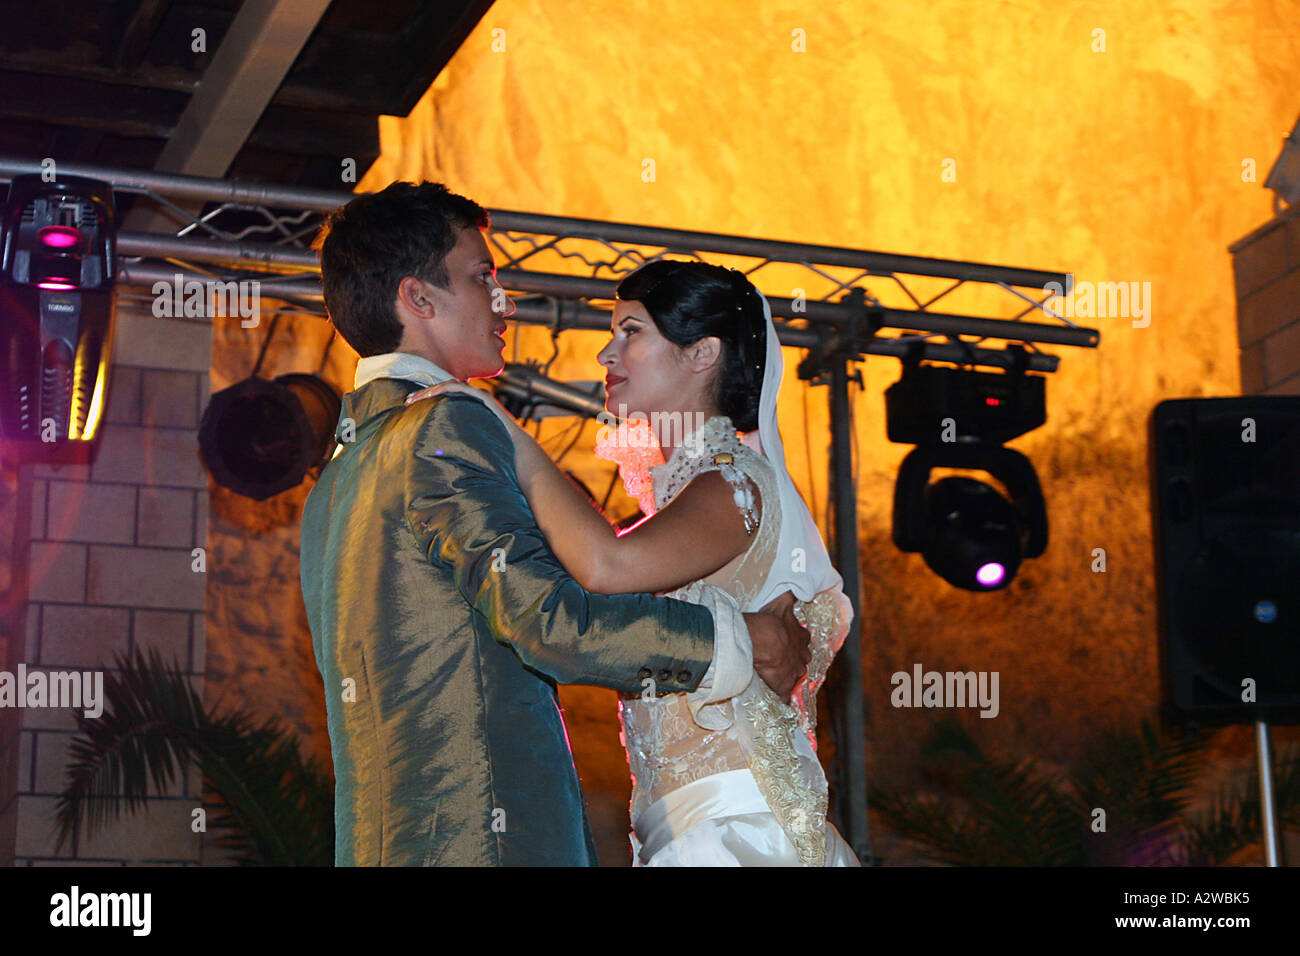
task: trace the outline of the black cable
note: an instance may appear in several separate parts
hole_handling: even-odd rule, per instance
[[[541,374],[549,377],[550,368],[558,356],[559,352],[558,338],[560,329],[553,329],[551,334],[552,348],[552,354],[541,369]]]
[[[271,340],[277,327],[281,314],[281,310],[277,310],[274,314],[270,323],[266,337],[263,342],[250,377],[256,377],[266,354]]]
[[[550,368],[559,354],[559,347],[558,340],[560,332],[564,331],[561,320],[560,303],[558,298],[549,298],[553,308],[554,317],[551,329],[552,354],[541,369],[542,374],[549,377]]]
[[[570,424],[565,426],[562,430],[547,437],[544,441],[539,439],[538,443],[547,454],[549,458],[550,452],[547,446],[556,447],[567,438],[574,430],[575,424],[580,428],[582,423],[581,418],[574,424]],[[541,419],[537,419],[537,423],[540,431]],[[559,461],[558,457],[552,459],[557,465]]]
[[[579,418],[577,422],[576,431],[573,438],[560,455],[555,461],[558,466],[573,448],[583,433],[586,419]]]

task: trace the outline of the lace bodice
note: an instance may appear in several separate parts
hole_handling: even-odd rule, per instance
[[[620,700],[621,735],[633,777],[632,816],[634,823],[652,803],[679,787],[712,774],[748,768],[805,864],[821,866],[825,850],[826,780],[815,755],[815,694],[848,628],[852,608],[838,591],[818,594],[811,602],[796,602],[795,614],[811,630],[813,658],[808,675],[795,690],[795,708],[781,701],[756,674],[743,694],[693,715],[686,694],[655,695],[651,686],[641,695],[628,695]],[[625,486],[636,491],[647,514],[664,507],[698,475],[717,469],[733,488],[734,499],[753,538],[747,550],[702,580],[729,593],[744,611],[754,611],[778,548],[781,517],[775,471],[763,456],[740,442],[729,418],[718,415],[690,435],[666,464],[650,465],[663,457],[642,451],[622,455],[610,444],[598,445],[597,455],[618,461]],[[665,595],[685,598],[694,582]],[[627,431],[619,437],[627,448]]]

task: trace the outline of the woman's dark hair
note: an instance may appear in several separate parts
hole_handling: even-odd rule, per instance
[[[705,337],[716,336],[722,343],[720,363],[714,382],[713,398],[719,413],[728,417],[739,431],[751,431],[757,428],[767,346],[765,316],[757,290],[742,273],[732,269],[695,261],[655,260],[625,277],[617,287],[617,299],[642,303],[662,335],[676,346],[686,347]]]
[[[488,228],[489,213],[473,201],[452,192],[442,184],[397,182],[378,193],[357,196],[330,216],[318,237],[324,298],[332,321],[341,336],[363,357],[397,350],[404,332],[394,308],[398,285],[405,276],[414,276],[444,289],[451,283],[444,259],[456,243],[458,230],[469,227]]]

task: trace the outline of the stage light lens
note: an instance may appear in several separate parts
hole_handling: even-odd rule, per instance
[[[921,555],[934,572],[954,586],[973,591],[997,590],[1006,586],[1014,576],[1021,561],[1021,527],[1012,505],[988,484],[966,477],[948,476],[928,486],[926,492],[934,535]]]
[[[76,286],[68,283],[51,281],[44,281],[37,283],[38,288],[50,290],[64,291],[75,290]]]
[[[69,249],[77,246],[81,243],[82,235],[78,230],[64,226],[46,226],[37,231],[38,241],[51,248],[60,249]]]

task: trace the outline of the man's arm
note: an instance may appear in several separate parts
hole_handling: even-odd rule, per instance
[[[608,596],[587,593],[566,571],[550,551],[516,482],[513,448],[504,426],[476,399],[451,395],[408,408],[413,439],[405,474],[406,518],[420,550],[435,564],[450,569],[460,595],[486,619],[496,639],[511,646],[526,665],[562,683],[594,684],[631,692],[641,692],[648,677],[658,692],[682,692],[696,689],[714,656],[714,617],[706,607],[643,594]],[[743,632],[743,620],[733,607],[730,612]]]

